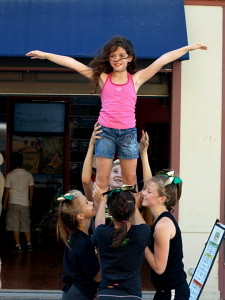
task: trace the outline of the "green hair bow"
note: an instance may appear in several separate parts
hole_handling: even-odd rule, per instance
[[[71,200],[75,197],[83,193],[79,192],[81,191],[77,191],[72,193],[70,192],[65,194],[60,196],[60,197],[57,198],[57,201],[60,201]]]
[[[165,171],[161,171],[160,170],[159,175],[162,175],[168,177],[168,178],[164,184],[164,186],[165,186],[169,185],[173,183],[174,184],[178,184],[182,182],[182,180],[178,177],[174,176],[175,172],[172,170],[173,171],[163,172]]]
[[[112,197],[113,194],[119,193],[123,191],[129,191],[134,193],[138,193],[137,192],[135,189],[135,185],[125,185],[125,184],[120,187],[122,188],[118,188],[111,190],[108,191],[103,193],[102,196],[107,195],[109,196],[107,197]]]

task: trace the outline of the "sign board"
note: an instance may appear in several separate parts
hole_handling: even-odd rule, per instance
[[[37,103],[39,102],[25,103],[19,102],[15,103],[14,112],[14,133],[22,133],[26,132],[37,133],[65,133],[65,102],[47,102]]]
[[[204,249],[202,253],[196,268],[189,284],[190,292],[190,296],[189,300],[198,300],[200,296],[208,277],[222,242],[225,237],[225,225],[220,223],[218,219],[214,225]]]

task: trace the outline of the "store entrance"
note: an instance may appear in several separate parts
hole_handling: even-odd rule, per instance
[[[18,97],[7,97],[7,105],[10,115],[7,115],[7,139],[5,156],[7,164],[5,170],[9,172],[10,152],[19,151],[23,153],[25,160],[25,167],[32,172],[35,182],[35,188],[33,206],[31,213],[32,221],[32,239],[34,251],[30,253],[14,254],[13,249],[12,235],[4,230],[4,215],[1,219],[1,234],[0,238],[2,263],[2,289],[45,289],[56,290],[62,288],[61,277],[63,272],[62,265],[63,245],[57,242],[55,231],[55,212],[57,208],[56,198],[69,188],[77,188],[82,190],[80,178],[83,162],[87,149],[90,136],[100,108],[100,101],[98,96],[50,97],[38,97],[31,97],[24,98]],[[155,97],[138,97],[136,113],[138,133],[138,139],[140,139],[142,129],[148,132],[150,138],[149,159],[153,174],[163,168],[167,168],[170,163],[170,127],[171,119],[169,98]],[[47,105],[38,116],[36,131],[25,128],[25,124],[21,124],[21,116],[32,114],[32,106],[27,113],[27,107],[17,107],[16,103],[25,103],[29,107],[33,103],[52,105],[48,114],[55,110],[52,109],[56,103],[65,103],[65,121],[63,129],[59,124],[55,124],[51,132],[45,132],[47,126],[40,122],[43,111],[48,112]],[[150,267],[144,262],[141,277],[143,291],[153,290],[150,280]],[[137,175],[140,189],[142,186],[142,163],[138,161]],[[15,124],[15,110],[20,117]],[[51,119],[54,123],[57,116]],[[54,132],[57,127],[60,132]]]
[[[68,140],[67,136],[69,127],[67,123],[69,105],[67,97],[27,97],[5,97],[0,99],[3,108],[0,112],[5,114],[1,121],[5,120],[5,126],[7,134],[1,136],[1,144],[4,148],[2,152],[6,162],[1,170],[5,176],[11,169],[10,160],[12,153],[17,152],[21,153],[23,157],[23,168],[32,174],[34,181],[34,194],[32,204],[30,211],[31,225],[31,239],[33,251],[29,253],[15,253],[15,248],[12,232],[6,232],[5,221],[5,212],[3,211],[1,216],[0,239],[1,250],[0,255],[2,262],[2,269],[1,276],[3,289],[61,289],[62,283],[61,284],[63,246],[57,242],[55,226],[56,223],[57,203],[56,199],[68,188],[68,179],[66,162],[69,160],[68,155]],[[25,245],[25,239],[21,233],[21,246]]]

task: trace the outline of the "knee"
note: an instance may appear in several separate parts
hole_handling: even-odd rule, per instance
[[[96,175],[96,182],[98,186],[102,189],[104,189],[108,187],[109,185],[109,176],[106,175],[100,172],[97,172]]]
[[[122,176],[122,179],[124,184],[135,185],[137,180],[136,179],[136,175],[135,173],[133,174],[127,174]]]

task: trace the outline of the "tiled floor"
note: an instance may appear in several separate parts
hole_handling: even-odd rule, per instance
[[[4,251],[2,255],[2,271],[1,275],[2,283],[2,289],[23,289],[46,290],[61,290],[62,286],[61,277],[63,273],[62,266],[63,246],[58,244],[55,238],[49,240],[44,244],[39,245],[35,247],[33,252],[16,254],[11,250]],[[149,276],[150,271],[147,263],[144,263],[142,270],[142,290],[147,291],[151,290],[150,275]]]
[[[44,245],[35,246],[33,252],[25,253],[20,253],[16,254],[13,250],[4,251],[2,255],[2,273],[1,271],[2,287],[4,289],[34,289],[57,290],[62,288],[62,284],[60,279],[63,273],[62,266],[63,247],[55,242]]]

